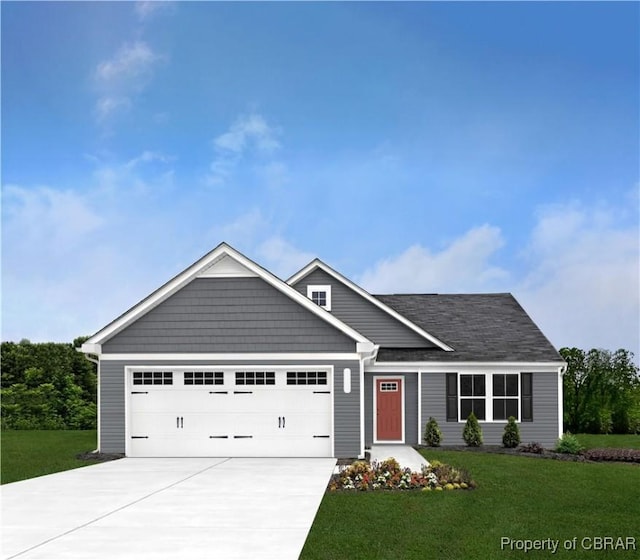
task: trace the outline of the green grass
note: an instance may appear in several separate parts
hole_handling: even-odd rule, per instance
[[[640,551],[640,527],[638,523],[640,496],[640,466],[624,464],[589,464],[505,455],[430,450],[425,452],[426,457],[468,469],[479,486],[475,491],[384,493],[329,493],[325,495],[303,550],[301,559],[468,559],[551,558],[637,558],[638,551],[588,551],[580,548],[583,537],[608,536],[634,537]],[[553,556],[547,551],[501,550],[501,537],[516,539],[556,539],[560,541],[558,552]],[[577,550],[567,551],[562,548],[564,541],[577,537]]]
[[[17,431],[2,431],[0,435],[0,483],[7,483],[80,467],[96,463],[92,461],[81,461],[76,458],[77,454],[94,450],[96,446],[96,430],[78,431]]]
[[[640,434],[608,434],[604,435],[588,434],[576,434],[576,436],[579,441],[586,449],[601,448],[625,448],[640,449]]]

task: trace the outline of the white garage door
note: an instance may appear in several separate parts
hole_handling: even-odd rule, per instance
[[[127,368],[128,398],[127,455],[134,457],[226,456],[239,457],[332,457],[332,420],[331,372],[327,369],[234,367],[210,369],[174,369]]]

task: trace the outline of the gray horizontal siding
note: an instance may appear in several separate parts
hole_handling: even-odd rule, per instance
[[[358,361],[335,363],[334,378],[334,453],[337,458],[356,458],[361,454],[360,425],[360,373]],[[351,368],[351,393],[344,393],[343,374],[344,368]]]
[[[521,441],[525,443],[536,441],[549,448],[554,446],[557,440],[559,432],[558,415],[558,378],[557,373],[533,373],[532,379],[533,389],[533,422],[522,422],[518,424],[520,429]],[[464,422],[446,422],[446,404],[445,391],[446,373],[422,373],[422,414],[421,421],[422,430],[431,415],[437,420],[443,436],[442,446],[453,445],[466,445],[461,435],[464,427]],[[505,422],[487,423],[480,422],[483,433],[484,443],[488,445],[502,445],[502,438]]]
[[[125,401],[124,364],[117,362],[103,362],[99,364],[100,374],[99,378],[100,390],[100,417],[99,422],[100,440],[100,451],[104,453],[125,453]]]
[[[365,446],[369,447],[373,444],[374,438],[374,413],[373,408],[374,376],[402,377],[403,379],[405,394],[404,402],[405,438],[405,443],[409,445],[415,445],[419,443],[417,426],[418,420],[417,383],[417,373],[391,373],[387,374],[381,373],[366,373],[364,386],[365,422]]]
[[[344,284],[320,269],[316,269],[293,286],[306,297],[308,285],[331,285],[331,313],[375,343],[383,346],[397,348],[430,348],[434,345],[375,305],[365,299]]]
[[[173,366],[240,366],[261,365],[286,366],[288,362],[255,359],[255,361],[220,361],[202,360],[160,361],[141,360],[127,361],[103,361],[100,365],[100,451],[107,453],[125,453],[125,398],[124,374],[126,366],[160,366],[169,368]],[[359,364],[358,360],[342,361],[295,360],[291,365],[302,366],[334,366],[333,390],[334,406],[333,413],[334,435],[334,453],[337,458],[354,458],[360,454],[360,401]],[[351,393],[345,394],[343,388],[343,372],[345,368],[351,368]]]
[[[355,341],[259,278],[201,278],[193,281],[103,344],[103,353],[194,353],[275,352],[355,352]]]

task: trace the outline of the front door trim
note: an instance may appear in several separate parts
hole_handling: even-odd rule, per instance
[[[373,417],[373,444],[390,443],[396,443],[405,444],[405,380],[404,376],[390,375],[373,375],[373,409],[372,413]],[[377,436],[378,431],[377,422],[377,388],[379,380],[386,380],[394,382],[398,382],[401,390],[401,440],[380,440]]]

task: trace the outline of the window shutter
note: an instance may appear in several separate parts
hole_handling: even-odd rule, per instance
[[[533,422],[533,411],[532,378],[532,373],[521,373],[521,411],[522,413],[521,422]]]
[[[446,373],[446,420],[449,422],[458,422],[458,406],[457,383],[457,373]]]

